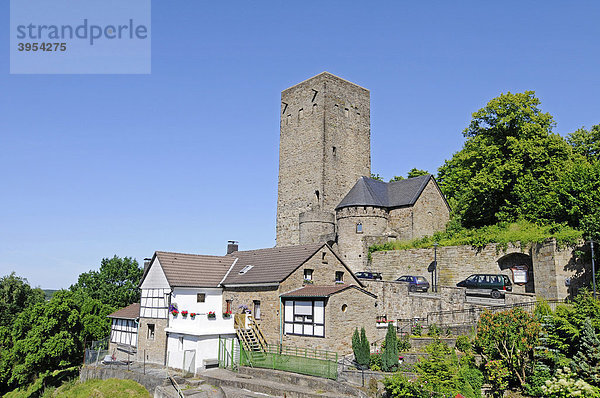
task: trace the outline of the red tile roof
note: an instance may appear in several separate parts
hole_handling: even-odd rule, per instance
[[[136,319],[139,317],[140,309],[140,303],[134,303],[126,307],[118,310],[107,316],[111,318],[126,319]]]

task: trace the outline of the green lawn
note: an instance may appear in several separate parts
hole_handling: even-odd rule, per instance
[[[131,380],[111,379],[105,380],[89,380],[83,383],[77,382],[66,383],[51,393],[48,392],[42,396],[45,398],[107,398],[150,398],[151,396],[145,388],[136,382]]]

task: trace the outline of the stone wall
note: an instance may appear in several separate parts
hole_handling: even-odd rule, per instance
[[[261,308],[261,320],[256,320],[269,344],[279,342],[280,318],[280,295],[304,287],[304,269],[313,269],[313,286],[330,286],[335,284],[335,275],[337,271],[344,272],[344,283],[360,285],[353,275],[334,254],[328,247],[324,246],[322,250],[316,253],[278,286],[254,286],[230,288],[225,288],[223,292],[223,308],[225,308],[225,300],[232,300],[232,312],[239,313],[239,305],[245,305],[253,312],[253,300],[259,300]]]
[[[325,338],[289,335],[284,336],[283,343],[307,348],[337,351],[341,356],[352,352],[352,336],[356,328],[360,329],[364,327],[369,341],[375,341],[379,336],[373,315],[376,299],[372,296],[356,289],[347,289],[347,290],[334,294],[327,299],[325,306]]]
[[[532,260],[533,268],[534,289],[530,289],[526,286],[513,284],[513,293],[535,292],[539,296],[549,299],[563,299],[573,292],[587,280],[590,266],[575,258],[574,252],[577,248],[569,247],[559,248],[553,239],[541,244],[530,245],[523,248],[518,245],[508,245],[505,249],[497,244],[489,244],[480,250],[469,246],[446,246],[437,248],[438,278],[438,285],[452,287],[472,274],[483,273],[497,274],[502,273],[513,279],[511,268],[501,269],[498,261],[503,261],[516,253],[523,254]],[[434,261],[434,247],[425,249],[417,249],[382,251],[372,253],[372,260],[368,267],[371,271],[381,272],[384,280],[392,281],[403,275],[422,275],[432,284],[432,278],[428,270],[429,265]],[[574,278],[570,289],[565,286],[565,278]]]
[[[281,107],[277,227],[276,241],[279,247],[299,244],[299,214],[308,210],[319,209],[325,212],[333,212],[335,207],[348,192],[360,177],[370,175],[370,95],[368,90],[325,72],[283,91],[281,97]]]
[[[420,238],[426,236],[431,236],[436,232],[445,230],[446,225],[450,217],[450,210],[446,202],[442,193],[432,178],[428,183],[414,205],[412,211],[413,215],[412,220],[412,239]]]
[[[385,209],[369,206],[355,206],[339,209],[336,213],[338,241],[338,251],[341,255],[344,262],[355,272],[364,270],[367,264],[367,255],[369,236],[380,236],[384,234],[386,230],[388,222],[388,213]],[[362,232],[357,234],[357,224],[362,223]]]
[[[382,316],[392,320],[414,318],[426,318],[428,314],[446,311],[459,311],[471,309],[482,309],[481,305],[467,302],[464,288],[440,286],[437,294],[409,293],[407,284],[393,281],[365,281],[366,289],[377,296],[377,305],[373,312],[373,317]],[[520,303],[532,303],[536,301],[535,295],[523,293],[507,293],[505,300],[501,304],[508,305]],[[436,323],[448,323],[448,318],[436,318]],[[460,323],[457,319],[456,323]]]
[[[144,354],[146,362],[164,365],[166,358],[166,348],[167,336],[165,330],[168,323],[168,319],[144,318],[139,318],[138,337],[137,360],[141,362],[144,360]],[[148,339],[148,324],[154,324],[155,330],[153,339]]]
[[[114,368],[116,369],[105,367],[85,366],[80,369],[80,381],[83,382],[94,379],[106,380],[112,378],[128,380],[132,380],[140,384],[151,393],[154,393],[155,389],[162,385],[165,381],[165,377],[158,377],[154,375],[145,375],[141,373],[125,370],[127,369]]]

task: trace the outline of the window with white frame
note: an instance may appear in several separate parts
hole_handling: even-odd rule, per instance
[[[324,337],[325,324],[324,323],[324,310],[325,306],[323,300],[286,300],[284,303],[284,334],[309,336]]]
[[[255,300],[253,301],[254,309],[254,318],[257,319],[261,319],[260,301],[259,300]]]
[[[304,269],[304,280],[311,281],[312,281],[313,274],[313,270],[311,269]]]

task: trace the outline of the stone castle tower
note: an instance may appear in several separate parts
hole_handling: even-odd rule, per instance
[[[335,240],[335,208],[361,176],[370,176],[370,94],[368,90],[329,73],[324,72],[281,92],[279,171],[276,240],[277,246],[285,246]]]

